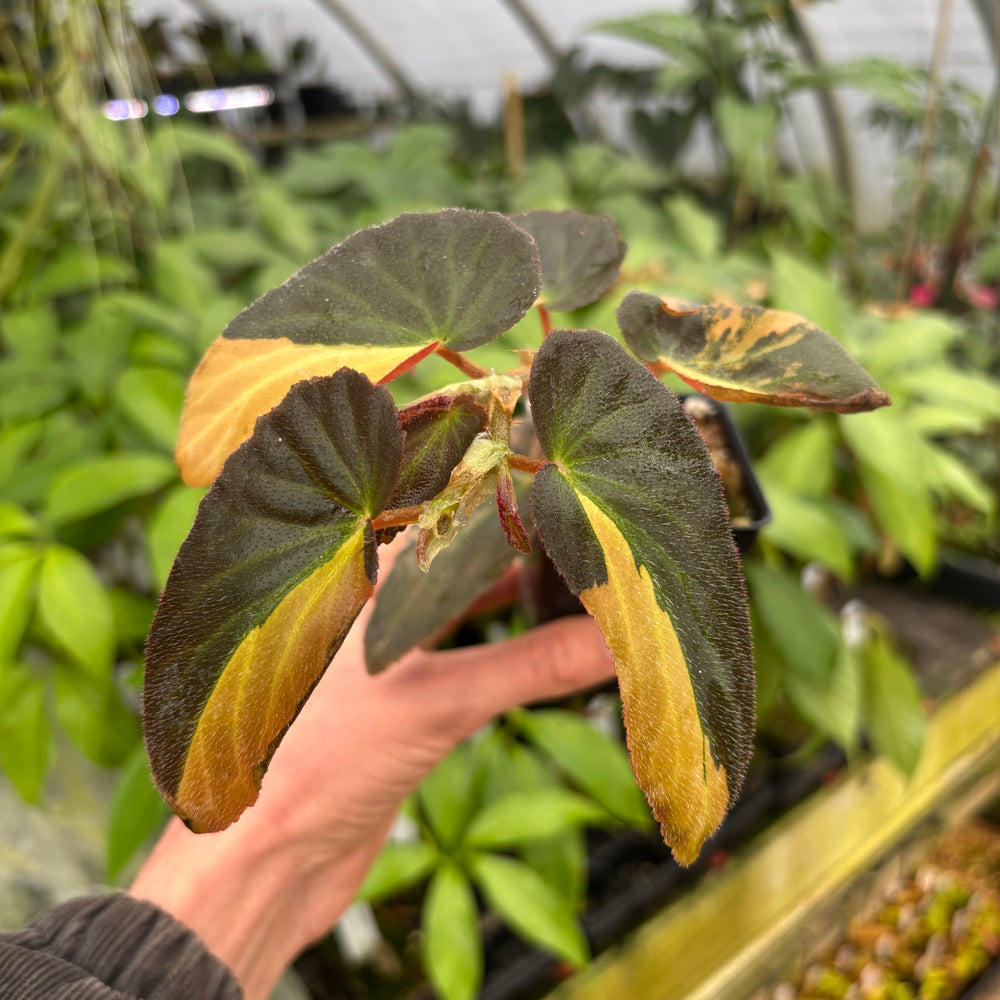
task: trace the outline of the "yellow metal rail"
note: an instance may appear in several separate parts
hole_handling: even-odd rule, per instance
[[[920,763],[909,782],[887,761],[876,759],[807,800],[721,870],[708,875],[693,893],[650,920],[622,945],[552,992],[548,1000],[742,1000],[757,988],[787,942],[830,899],[901,843],[918,824],[981,782],[994,782],[1000,772],[1000,664],[995,664],[966,689],[939,705],[931,718]]]

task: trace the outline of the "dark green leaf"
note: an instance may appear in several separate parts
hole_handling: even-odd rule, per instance
[[[51,734],[44,707],[44,687],[22,665],[0,661],[0,764],[22,798],[30,802],[37,801],[41,796],[50,758]]]
[[[94,677],[108,680],[115,650],[115,634],[112,608],[105,588],[90,562],[76,550],[62,545],[53,545],[46,550],[38,579],[37,612],[40,623],[57,648]]]
[[[209,349],[191,380],[176,453],[185,481],[194,486],[211,482],[228,453],[251,434],[255,419],[278,403],[294,382],[348,365],[378,382],[388,381],[441,344],[460,351],[486,344],[514,325],[536,300],[540,281],[537,251],[531,237],[498,214],[455,209],[429,214],[404,214],[386,224],[357,232],[242,311]]]
[[[108,837],[108,879],[113,882],[136,852],[164,822],[170,813],[152,780],[144,746],[139,742],[127,760],[116,783],[110,809]]]
[[[39,526],[37,521],[20,505],[0,500],[0,538],[16,538],[30,537],[37,534]]]
[[[58,314],[50,302],[24,308],[6,311],[0,320],[0,338],[9,351],[20,359],[36,362],[44,362],[50,360],[53,352],[59,341],[60,325]]]
[[[905,775],[912,775],[919,761],[926,730],[926,718],[921,705],[920,693],[911,670],[881,630],[876,630],[862,652],[865,667],[863,679],[864,719],[875,749],[895,764]]]
[[[889,398],[831,336],[799,315],[755,307],[740,307],[719,303],[703,306],[677,300],[667,300],[636,290],[624,298],[615,315],[629,348],[643,361],[663,364],[700,392],[720,400],[823,408],[845,413],[869,410],[889,404]]]
[[[805,676],[815,688],[827,688],[831,682],[838,653],[839,635],[836,622],[831,613],[804,590],[794,576],[755,560],[748,561],[744,567],[755,611],[762,625],[767,629],[771,642],[783,659],[788,673]]]
[[[60,724],[79,749],[97,764],[106,767],[120,767],[140,741],[139,723],[133,711],[124,704],[110,676],[95,677],[70,666],[57,665],[55,676],[55,694],[56,714]]]
[[[127,500],[153,493],[176,478],[176,470],[172,460],[162,455],[147,453],[120,453],[82,461],[68,469],[54,481],[48,495],[44,518],[47,525],[56,529],[110,509]]]
[[[294,343],[306,344],[388,346],[440,342],[459,352],[488,342],[515,324],[537,299],[539,276],[538,256],[530,238],[500,215],[459,209],[427,214],[404,214],[387,223],[357,232],[242,312],[225,331],[225,338],[288,338]]]
[[[154,580],[160,590],[165,586],[172,564],[184,540],[193,526],[199,505],[207,491],[180,485],[169,492],[158,506],[149,523],[147,537],[151,566]]]
[[[116,385],[114,394],[117,408],[133,423],[148,435],[153,442],[171,450],[175,444],[184,397],[184,382],[178,374],[164,369],[134,367],[123,372]]]
[[[423,781],[418,790],[418,800],[423,814],[435,839],[442,849],[447,852],[457,847],[462,840],[475,804],[476,790],[471,779],[471,755],[467,745],[461,744],[445,757]]]
[[[584,966],[589,958],[589,947],[571,905],[561,897],[528,866],[516,860],[495,855],[483,854],[473,857],[470,866],[472,875],[488,902],[516,932],[528,941],[554,954],[575,966]]]
[[[617,669],[633,769],[676,856],[688,864],[725,814],[742,782],[752,747],[754,696],[749,612],[720,482],[705,446],[676,397],[612,339],[596,331],[553,331],[533,360],[530,389],[533,418],[541,447],[551,462],[536,475],[532,489],[532,517],[548,555],[600,626]]]
[[[584,719],[568,711],[550,709],[530,711],[518,710],[508,714],[508,718],[530,741],[552,758],[574,783],[584,790],[616,817],[633,826],[648,827],[650,821],[649,812],[642,795],[636,787],[625,748],[595,728]]]
[[[476,435],[487,428],[488,413],[471,394],[447,395],[443,394],[424,399],[401,410],[399,415],[400,427],[405,434],[403,460],[398,480],[388,507],[393,508],[415,505],[431,499],[447,486],[452,471],[459,462]]]
[[[416,535],[411,539],[376,596],[374,610],[367,627],[365,637],[366,664],[369,672],[378,673],[411,649],[434,637],[495,583],[516,557],[497,521],[496,509],[484,503],[472,515],[459,543],[443,549],[425,573],[419,568],[414,552],[417,542]]]
[[[568,311],[594,302],[616,282],[627,248],[612,220],[605,216],[586,215],[571,210],[562,212],[542,211],[528,212],[511,216],[512,221],[531,235],[537,243],[542,267],[542,303],[553,311]]]
[[[40,554],[38,548],[22,543],[14,543],[0,548],[0,670],[3,664],[15,658],[34,606],[36,582],[40,563]]]
[[[260,777],[279,740],[325,668],[372,589],[377,565],[371,519],[381,512],[394,486],[402,455],[402,436],[390,393],[345,368],[334,375],[298,383],[279,406],[259,420],[253,437],[233,454],[204,500],[167,582],[149,638],[144,708],[147,742],[158,785],[178,811],[200,830],[225,826],[256,798]]]
[[[433,845],[423,841],[400,843],[390,841],[386,843],[368,873],[357,897],[369,901],[376,901],[396,893],[422,880],[431,872],[443,856]]]
[[[508,847],[544,838],[576,826],[606,824],[610,818],[608,813],[594,802],[567,790],[556,788],[544,788],[531,791],[514,792],[488,805],[475,816],[462,842],[467,846],[479,849],[494,849]]]
[[[482,944],[474,895],[465,875],[450,862],[439,867],[426,896],[421,915],[421,924],[423,932],[422,955],[424,968],[431,983],[442,1000],[471,1000],[478,994],[483,974]]]

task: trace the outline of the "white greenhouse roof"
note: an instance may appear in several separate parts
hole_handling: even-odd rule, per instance
[[[499,97],[505,74],[515,74],[526,90],[547,78],[551,65],[527,21],[533,18],[560,51],[579,44],[587,55],[617,63],[651,64],[656,58],[649,48],[587,31],[596,23],[661,10],[684,10],[687,4],[676,0],[454,0],[131,0],[132,9],[141,22],[158,15],[179,26],[214,14],[248,32],[280,67],[284,52],[299,38],[313,39],[319,51],[318,75],[362,103],[399,95],[400,85],[364,42],[363,35],[383,51],[402,77],[418,92],[448,96]],[[935,0],[830,0],[799,5],[825,61],[835,62],[866,55],[884,56],[914,66],[929,64],[939,3]],[[955,0],[946,68],[948,74],[980,89],[986,88],[994,63],[972,0]]]
[[[634,67],[655,66],[660,59],[652,48],[592,31],[598,22],[666,10],[688,10],[688,0],[333,0],[129,0],[140,24],[160,15],[174,29],[211,17],[233,24],[256,40],[277,71],[284,67],[285,54],[298,39],[312,39],[317,51],[316,63],[297,81],[302,84],[329,83],[363,108],[384,99],[402,96],[408,89],[420,95],[467,99],[473,112],[491,118],[502,102],[505,76],[515,76],[521,90],[528,93],[550,77],[554,54],[578,46],[585,58]],[[797,7],[823,63],[836,64],[860,57],[879,56],[914,67],[930,66],[941,0],[802,0]],[[886,135],[865,128],[868,99],[856,91],[840,91],[837,99],[852,141],[853,172],[858,190],[858,218],[876,227],[885,219],[893,185],[891,144]],[[953,0],[943,74],[986,94],[996,71],[994,57],[974,0]],[[825,144],[813,102],[799,97],[792,105],[796,133],[806,138],[811,157],[823,162]],[[610,136],[617,132],[614,121],[604,121]]]

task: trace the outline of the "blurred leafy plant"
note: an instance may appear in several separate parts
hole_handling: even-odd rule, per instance
[[[672,167],[674,179],[713,201],[722,217],[729,242],[762,223],[790,222],[800,240],[820,257],[840,243],[850,217],[853,194],[847,138],[828,93],[828,85],[793,1],[722,3],[712,0],[693,0],[685,12],[660,12],[597,24],[592,31],[621,37],[653,50],[663,62],[657,67],[629,70],[580,64],[576,53],[569,55],[554,84],[567,101],[597,89],[610,90],[630,100],[631,132],[653,161]],[[835,187],[809,169],[791,168],[792,161],[806,159],[788,111],[790,101],[804,92],[818,96],[820,116],[834,154]],[[792,147],[786,147],[780,129],[790,122]],[[699,157],[711,164],[700,171],[690,165]]]
[[[408,813],[416,821],[420,839],[388,843],[369,874],[358,898],[374,902],[429,881],[421,912],[423,962],[428,978],[443,1000],[461,1000],[477,995],[483,976],[482,926],[476,892],[527,942],[575,966],[584,964],[590,954],[576,915],[583,902],[586,883],[585,826],[652,826],[647,806],[632,779],[625,748],[570,711],[516,711],[452,753],[422,785]]]
[[[145,766],[137,717],[143,646],[157,595],[181,541],[191,526],[201,492],[181,485],[172,458],[186,380],[208,340],[252,296],[262,273],[269,285],[283,278],[327,241],[325,232],[282,186],[262,173],[233,139],[198,127],[161,122],[151,130],[103,118],[99,105],[109,92],[130,95],[143,71],[135,62],[132,29],[118,4],[8,6],[0,16],[0,462],[0,765],[25,799],[40,801],[56,746],[66,738],[101,766],[123,769],[111,819],[109,869],[113,876],[164,814]]]

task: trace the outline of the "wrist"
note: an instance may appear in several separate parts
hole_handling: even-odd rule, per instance
[[[294,850],[281,841],[279,830],[254,829],[260,824],[240,822],[217,834],[193,834],[178,820],[173,820],[134,882],[130,894],[154,902],[196,933],[208,949],[231,968],[244,990],[247,1000],[266,998],[286,967],[325,928],[313,929],[302,905],[308,889],[308,874]],[[252,810],[244,819],[253,819]]]

